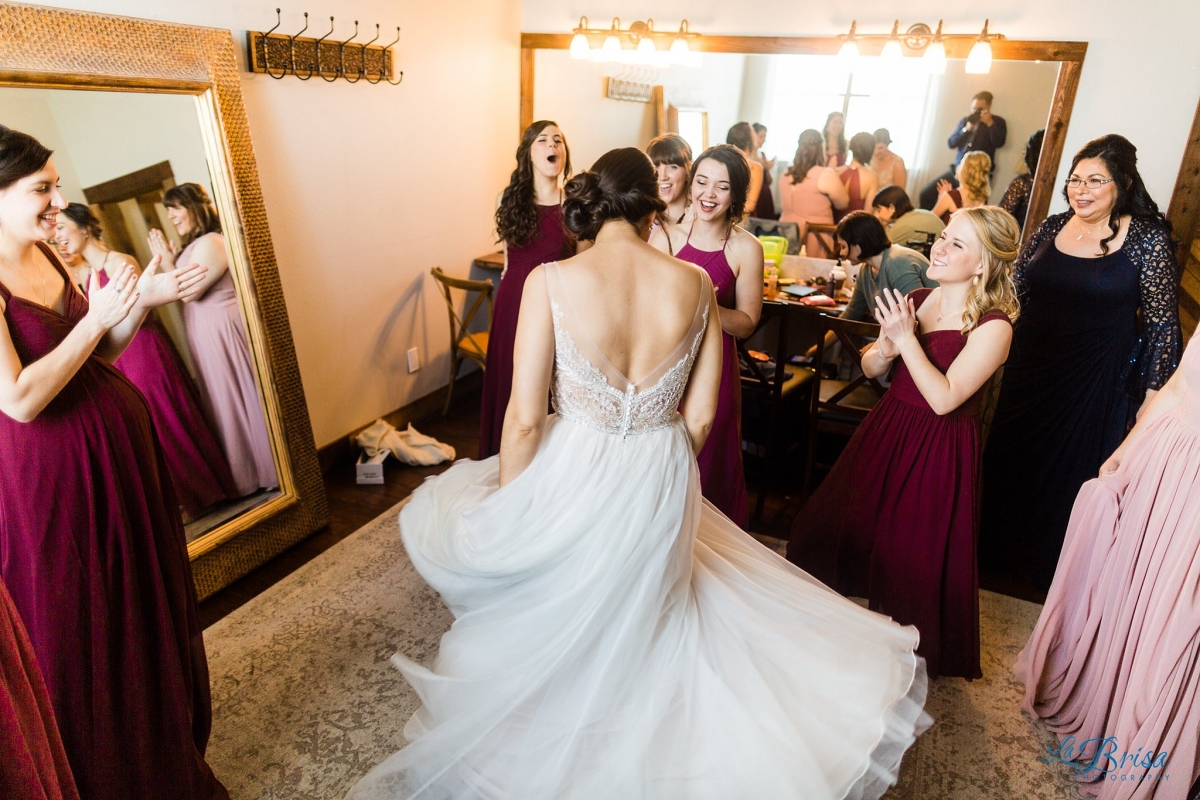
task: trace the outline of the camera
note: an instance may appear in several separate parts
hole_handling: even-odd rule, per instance
[[[968,122],[972,124],[977,124],[981,121],[982,115],[982,110],[976,109],[967,119]]]

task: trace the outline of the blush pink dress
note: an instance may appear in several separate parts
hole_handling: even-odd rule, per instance
[[[831,242],[829,237],[816,235],[807,236],[807,223],[833,224],[834,220],[834,209],[830,198],[818,189],[819,178],[825,168],[819,165],[811,168],[807,173],[803,181],[797,183],[790,174],[784,173],[780,183],[780,190],[782,210],[780,220],[786,222],[795,222],[801,227],[801,241],[805,243],[807,255],[813,258],[832,258],[829,246]]]
[[[1200,343],[1193,337],[1179,367],[1188,385],[1181,405],[1155,420],[1128,452],[1115,473],[1090,480],[1079,490],[1054,579],[1037,625],[1014,670],[1027,686],[1021,708],[1040,719],[1067,744],[1110,738],[1116,746],[1112,755],[1100,757],[1100,769],[1078,770],[1083,792],[1114,800],[1185,798],[1198,775],[1200,724],[1200,508]],[[1093,754],[1088,750],[1082,755],[1085,767]],[[1131,756],[1121,766],[1121,753]]]
[[[196,367],[202,405],[213,425],[230,467],[238,496],[244,496],[279,484],[239,304],[229,270],[199,298],[184,304],[184,317],[189,348]],[[199,238],[187,246],[176,259],[176,264],[182,266],[191,264],[190,256]]]

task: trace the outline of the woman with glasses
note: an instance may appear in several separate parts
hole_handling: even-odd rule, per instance
[[[1178,271],[1169,224],[1149,195],[1137,170],[1135,146],[1119,135],[1107,135],[1089,142],[1075,155],[1064,191],[1071,210],[1043,221],[1027,242],[1014,270],[1022,311],[1006,369],[984,457],[981,560],[986,569],[1024,573],[1043,592],[1051,583],[1077,492],[1124,439],[1138,412],[1170,378],[1178,363],[1181,347],[1177,294]]]

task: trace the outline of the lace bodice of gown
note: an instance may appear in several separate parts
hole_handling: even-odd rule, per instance
[[[623,436],[645,433],[667,427],[674,421],[708,321],[709,280],[705,272],[697,271],[701,288],[699,302],[689,331],[669,355],[650,374],[632,383],[613,366],[578,327],[578,317],[561,286],[557,263],[550,263],[546,270],[555,341],[555,362],[551,385],[553,406],[559,417],[608,433]]]

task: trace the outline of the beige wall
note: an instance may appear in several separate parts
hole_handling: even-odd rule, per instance
[[[403,27],[399,64],[406,74],[401,86],[329,83],[242,73],[242,86],[268,216],[317,445],[322,445],[447,383],[448,333],[444,306],[427,273],[433,265],[466,276],[471,258],[495,249],[491,219],[495,197],[506,182],[516,144],[519,68],[520,0],[399,4],[385,0],[358,0],[353,4],[285,8],[282,29],[293,33],[302,27],[301,11],[309,10],[318,36],[326,30],[322,15],[337,14],[336,38],[349,38],[356,17],[367,31],[375,24]],[[196,3],[156,0],[69,0],[52,5],[232,30],[240,64],[245,62],[245,30],[267,30],[275,24],[274,6],[219,0]],[[419,346],[424,367],[412,376],[405,371],[405,349]]]

